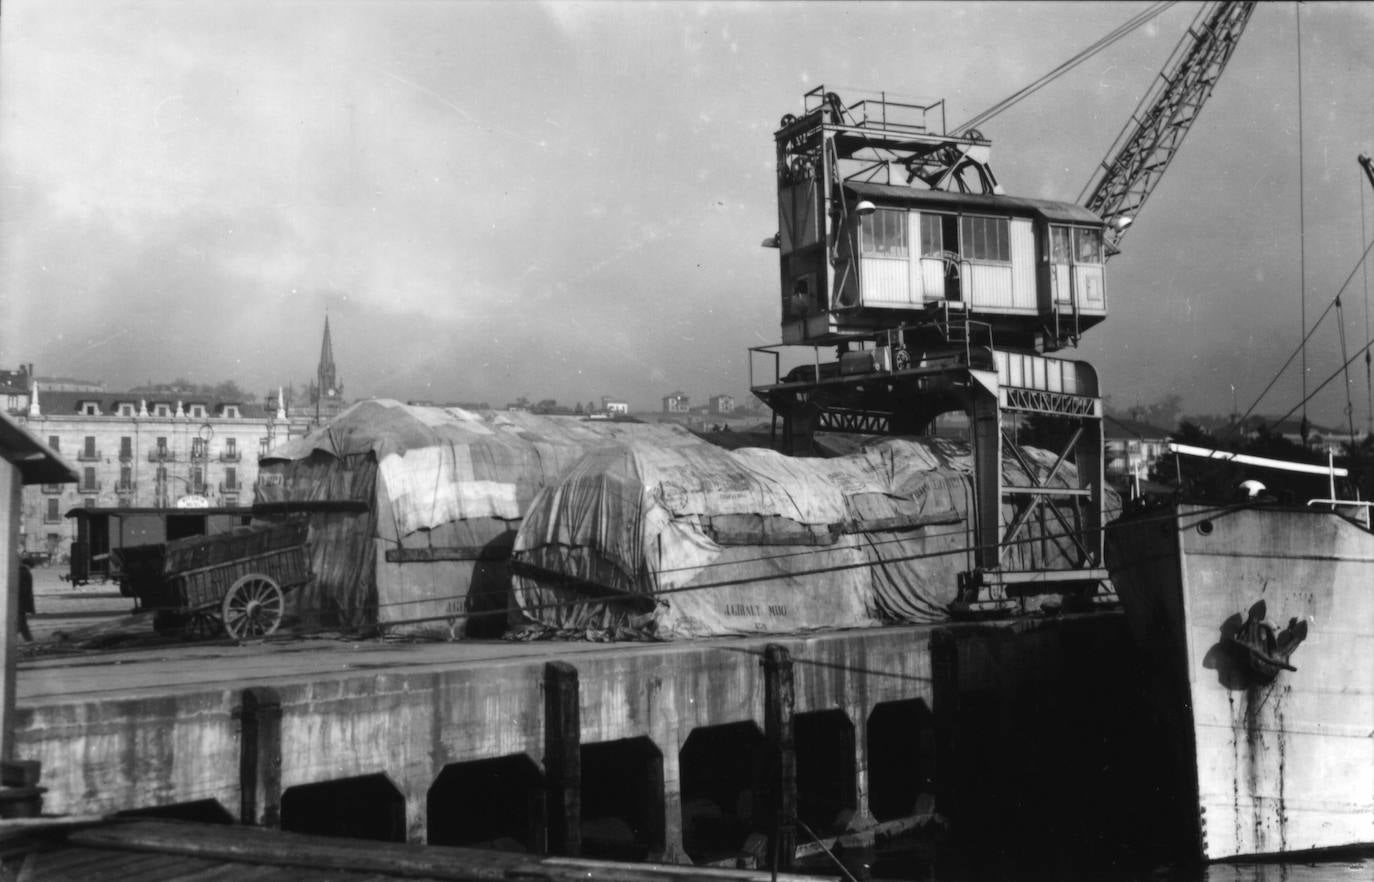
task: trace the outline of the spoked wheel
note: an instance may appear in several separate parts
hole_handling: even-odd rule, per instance
[[[213,608],[201,608],[189,613],[183,629],[184,636],[193,639],[206,639],[218,635],[221,631],[221,624],[220,619]]]
[[[268,635],[276,631],[282,621],[284,609],[284,594],[275,581],[265,575],[251,574],[238,579],[225,595],[221,608],[221,617],[225,631],[234,639],[250,638]]]

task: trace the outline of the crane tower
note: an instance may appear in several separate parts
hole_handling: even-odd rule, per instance
[[[1104,489],[1100,398],[1095,370],[1087,363],[1053,356],[1106,317],[1104,221],[1078,205],[1007,195],[990,166],[991,144],[976,131],[955,137],[945,133],[942,102],[899,101],[882,96],[849,103],[820,87],[805,94],[801,116],[785,115],[775,134],[779,230],[766,244],[779,249],[781,344],[751,349],[751,389],[781,419],[783,446],[795,455],[811,455],[816,431],[927,435],[941,413],[967,414],[974,451],[974,500],[968,570],[961,576],[958,609],[969,613],[1015,609],[1031,594],[1052,593],[1092,600],[1113,599],[1101,556]],[[1058,427],[1057,458],[1049,469],[1031,467],[1014,439],[1015,426],[1029,418]],[[1027,543],[1055,542],[1061,566],[1025,569]],[[1004,477],[1003,462],[1020,460],[1031,486],[1015,486]],[[799,359],[804,363],[784,372],[782,358]],[[1069,471],[1078,475],[1074,486],[1062,486]]]

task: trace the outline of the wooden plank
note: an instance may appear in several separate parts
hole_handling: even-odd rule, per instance
[[[280,699],[275,690],[267,687],[256,687],[243,690],[240,714],[241,727],[240,750],[240,821],[244,824],[272,828],[280,827],[282,740],[282,712]]]
[[[765,647],[763,666],[765,677],[765,741],[768,752],[766,822],[770,833],[771,867],[777,871],[791,868],[796,853],[796,758],[793,728],[795,701],[793,671],[789,650],[779,644],[770,644]]]
[[[256,864],[326,870],[388,873],[398,878],[429,877],[446,880],[504,880],[520,868],[537,867],[537,863],[525,856],[451,847],[431,846],[423,849],[399,844],[288,833],[244,826],[210,825],[150,819],[121,821],[72,833],[67,841],[78,846],[157,852]]]
[[[433,546],[413,548],[404,547],[387,549],[385,558],[388,563],[423,563],[441,561],[496,561],[507,560],[510,556],[510,546],[504,543],[491,543],[481,546]]]
[[[22,481],[19,469],[8,460],[0,459],[0,536],[0,601],[0,661],[4,667],[0,680],[0,760],[11,760],[15,758],[13,729],[15,700],[17,655],[16,648],[19,607],[19,528],[22,515]]]
[[[581,851],[581,761],[579,682],[576,668],[566,662],[556,661],[545,665],[545,770],[547,790],[548,851],[552,854],[578,856]]]

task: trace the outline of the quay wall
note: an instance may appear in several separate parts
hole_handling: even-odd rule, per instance
[[[589,747],[636,745],[611,757],[633,785],[657,790],[657,798],[617,812],[644,846],[643,857],[684,862],[703,855],[684,841],[709,824],[761,823],[749,810],[767,788],[756,773],[767,727],[763,662],[766,646],[782,647],[790,657],[791,691],[780,711],[795,731],[802,804],[839,806],[827,834],[863,834],[879,826],[870,797],[875,780],[910,780],[909,815],[962,814],[970,824],[1025,827],[1023,816],[1076,797],[1074,789],[1025,771],[1049,760],[1057,777],[1073,780],[1076,762],[1091,763],[1097,781],[1120,745],[1111,743],[1105,716],[1131,706],[1132,686],[1123,680],[1124,625],[1116,613],[1097,613],[1064,619],[1002,624],[897,627],[799,636],[586,647],[543,643],[499,659],[353,667],[204,687],[169,687],[162,695],[53,697],[17,708],[18,757],[41,761],[46,813],[107,813],[214,801],[230,820],[277,825],[294,788],[382,775],[398,795],[398,828],[375,837],[451,843],[432,830],[437,788],[448,768],[509,758],[553,780],[547,679],[550,662],[564,662],[576,671],[577,723],[571,737],[588,770]],[[281,710],[267,740],[245,738],[244,689],[265,686]],[[753,766],[754,780],[739,783],[741,807],[700,815],[704,799]],[[716,746],[688,750],[689,739],[701,732],[729,733]],[[583,825],[589,820],[597,782],[582,777]],[[542,794],[533,814],[547,827],[558,820]],[[543,851],[551,834],[542,828],[524,846]],[[245,767],[250,741],[268,748]],[[733,765],[728,753],[749,754]],[[257,803],[243,798],[256,785]]]

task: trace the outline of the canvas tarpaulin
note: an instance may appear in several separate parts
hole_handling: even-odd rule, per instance
[[[958,573],[972,569],[972,464],[967,445],[940,439],[886,439],[866,444],[858,453],[831,459],[797,459],[763,449],[724,450],[706,445],[665,449],[635,442],[590,452],[536,498],[527,511],[513,548],[515,598],[526,618],[556,629],[622,629],[662,637],[801,632],[813,629],[873,626],[886,621],[927,622],[943,619],[956,591]],[[1063,566],[1063,549],[1051,541],[1018,546],[1012,566]],[[1053,455],[1025,447],[1021,452],[1041,483],[1053,469]],[[1003,467],[1008,482],[1028,487],[1032,479],[1010,458]],[[1049,483],[1062,487],[1077,477],[1068,465]]]
[[[312,546],[318,580],[302,598],[301,608],[322,612],[324,620],[353,625],[379,623],[407,633],[498,633],[504,629],[508,587],[506,558],[524,510],[538,492],[590,448],[633,438],[651,438],[661,446],[704,443],[678,427],[409,405],[377,399],[356,404],[317,431],[273,450],[265,461],[258,496],[260,502],[355,500],[367,503],[365,512],[311,514]]]

